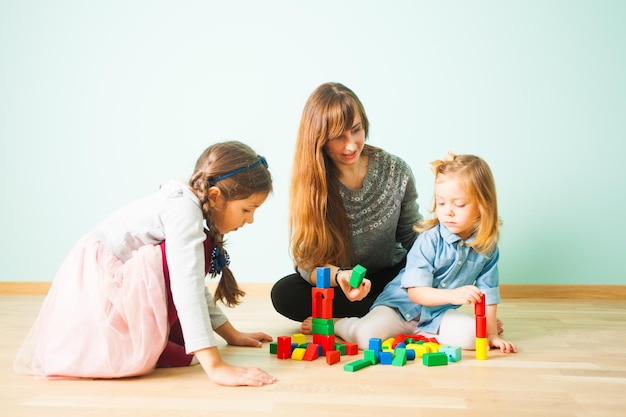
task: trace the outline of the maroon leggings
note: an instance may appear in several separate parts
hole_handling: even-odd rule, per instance
[[[166,247],[165,241],[160,244],[162,255],[163,272],[167,294],[167,307],[169,334],[167,343],[155,367],[161,368],[189,366],[194,356],[186,354],[185,345],[182,330],[178,316],[177,311],[172,299],[169,270],[166,255]],[[212,242],[208,235],[204,243],[205,259],[205,274],[208,273],[208,269],[210,265],[211,252],[213,248]]]

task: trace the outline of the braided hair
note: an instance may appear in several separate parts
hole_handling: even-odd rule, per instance
[[[272,179],[264,158],[258,155],[247,145],[238,141],[228,141],[211,145],[201,154],[196,163],[194,172],[189,181],[189,186],[198,198],[202,212],[208,228],[207,234],[215,246],[218,257],[228,257],[224,248],[224,235],[218,231],[212,219],[209,198],[209,189],[214,186],[219,188],[226,201],[245,199],[256,193],[270,193],[272,189]],[[246,294],[239,287],[230,268],[226,264],[217,269],[212,269],[211,274],[213,279],[221,270],[221,278],[215,291],[215,301],[219,300],[231,307],[240,303],[240,298]]]

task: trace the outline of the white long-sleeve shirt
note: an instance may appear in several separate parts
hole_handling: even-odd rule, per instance
[[[215,303],[205,284],[205,262],[203,242],[206,238],[203,219],[199,201],[187,186],[178,182],[173,181],[161,187],[159,191],[129,204],[116,211],[95,227],[93,232],[106,248],[124,262],[133,257],[133,251],[145,245],[156,245],[166,240],[167,259],[170,276],[170,283],[173,300],[181,325],[187,353],[216,345],[216,337],[212,330],[219,327],[227,321],[227,317]]]

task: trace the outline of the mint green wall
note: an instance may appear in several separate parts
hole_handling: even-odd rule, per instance
[[[497,181],[502,219],[501,276],[502,283],[626,284],[622,244],[626,229],[621,210],[625,205],[624,143],[626,136],[626,1],[315,1],[30,1],[0,1],[0,162],[2,205],[0,220],[0,281],[49,281],[73,244],[104,216],[125,202],[154,191],[159,183],[174,178],[186,180],[199,153],[212,141],[241,138],[267,157],[276,180],[274,196],[258,211],[255,224],[227,237],[235,272],[241,282],[271,282],[292,271],[287,248],[287,201],[293,144],[302,107],[311,90],[324,81],[343,81],[362,98],[372,125],[369,142],[405,157],[415,171],[423,214],[431,204],[432,179],[427,163],[449,151],[480,154],[491,164]]]

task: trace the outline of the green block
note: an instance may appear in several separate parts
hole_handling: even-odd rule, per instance
[[[334,335],[334,322],[332,319],[328,319],[312,318],[312,330],[313,334],[330,335]]]
[[[353,372],[360,370],[366,367],[371,366],[371,361],[370,361],[366,359],[360,359],[355,361],[354,361],[344,365],[344,371]]]
[[[335,343],[335,350],[337,350],[339,351],[341,356],[345,356],[346,354],[346,345],[341,343]]]
[[[377,364],[379,361],[374,350],[372,350],[366,349],[368,350],[364,350],[364,359],[368,360],[373,365]]]
[[[444,352],[435,352],[431,353],[423,354],[422,359],[424,366],[433,366],[448,365],[448,355]]]
[[[277,354],[277,342],[272,342],[269,344],[270,354]]]
[[[354,288],[358,288],[362,282],[365,276],[365,274],[367,270],[362,266],[358,264],[352,269],[352,271],[350,279],[350,286]]]
[[[396,348],[394,354],[393,360],[392,361],[392,365],[395,366],[402,366],[406,365],[407,360],[407,356],[406,349],[404,348]]]

